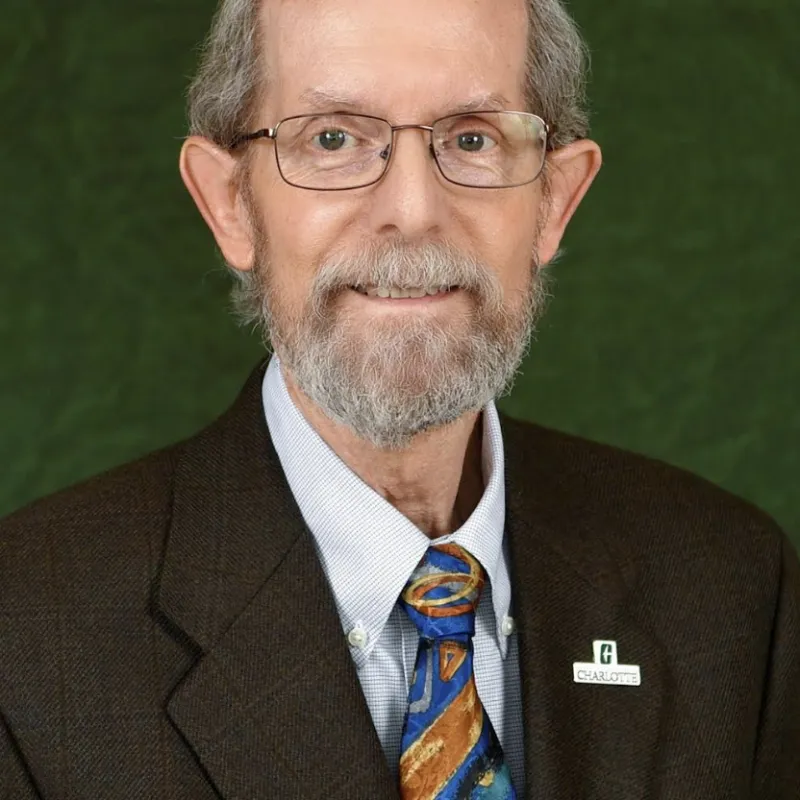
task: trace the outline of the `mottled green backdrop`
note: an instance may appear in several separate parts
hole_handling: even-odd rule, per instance
[[[509,413],[653,455],[685,466],[754,501],[778,518],[799,548],[800,390],[800,237],[798,233],[800,178],[800,5],[784,0],[576,0],[571,7],[593,49],[593,136],[604,149],[604,167],[567,233],[554,300],[513,394],[499,403]],[[0,16],[0,205],[2,373],[0,379],[0,515],[69,483],[192,433],[226,407],[261,354],[257,338],[236,326],[227,309],[227,281],[206,228],[179,179],[177,159],[184,128],[183,94],[214,6],[212,0],[112,2],[99,0],[3,0]]]

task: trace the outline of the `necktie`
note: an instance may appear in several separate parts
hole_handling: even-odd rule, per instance
[[[400,790],[403,800],[516,800],[516,796],[497,736],[477,694],[473,665],[473,638],[475,627],[475,612],[484,582],[484,572],[478,561],[462,547],[453,543],[430,547],[403,590],[399,602],[419,630],[420,640],[402,733],[400,768]]]

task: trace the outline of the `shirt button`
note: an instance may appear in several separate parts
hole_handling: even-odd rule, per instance
[[[503,635],[507,637],[511,635],[515,632],[516,628],[515,620],[511,616],[505,615],[502,621],[501,626],[501,630]]]
[[[357,623],[355,627],[347,634],[348,641],[351,646],[359,649],[363,649],[367,643],[368,635],[366,631],[360,623]]]

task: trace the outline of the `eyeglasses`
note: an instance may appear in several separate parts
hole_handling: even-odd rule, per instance
[[[299,188],[327,191],[361,188],[378,182],[386,172],[394,149],[395,131],[417,129],[430,132],[429,149],[443,177],[454,184],[477,188],[505,188],[523,185],[536,180],[543,169],[548,142],[549,126],[539,117],[531,113],[506,111],[486,111],[451,115],[438,119],[430,125],[392,125],[386,120],[368,115],[337,113],[294,116],[282,120],[274,127],[235,137],[228,147],[232,150],[249,141],[265,138],[274,140],[277,166],[283,180]]]

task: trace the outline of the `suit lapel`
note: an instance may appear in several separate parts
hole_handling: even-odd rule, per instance
[[[655,636],[633,617],[629,609],[636,603],[627,590],[624,572],[634,568],[627,553],[614,552],[614,529],[582,507],[583,490],[575,478],[569,492],[564,489],[567,470],[557,467],[563,460],[555,435],[502,416],[506,454],[507,510],[506,521],[512,567],[513,600],[518,624],[525,738],[526,793],[528,797],[605,799],[652,797],[668,676],[665,656]],[[617,641],[619,663],[640,665],[641,686],[579,684],[573,681],[573,662],[593,662],[592,641],[599,639]]]
[[[171,719],[193,750],[216,789],[228,800],[251,800],[258,797],[304,798],[392,798],[395,789],[350,656],[333,599],[310,536],[297,509],[264,423],[260,391],[266,361],[252,374],[235,405],[214,424],[186,443],[176,472],[173,513],[157,600],[160,613],[195,642],[200,659],[175,688],[166,708]]]

